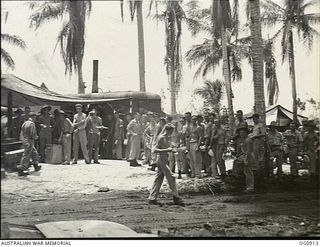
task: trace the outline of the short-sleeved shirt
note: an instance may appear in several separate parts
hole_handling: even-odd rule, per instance
[[[116,118],[115,126],[114,139],[118,140],[123,139],[124,139],[124,123],[122,119],[118,118],[117,120]]]
[[[138,121],[134,119],[132,120],[131,120],[127,127],[127,131],[131,134],[134,133],[138,135],[142,135],[142,133],[143,133],[141,124],[138,122],[136,122]]]
[[[24,122],[21,128],[21,135],[20,135],[22,139],[26,141],[31,140],[33,140],[37,139],[37,135],[36,130],[35,123],[30,120]]]
[[[69,118],[65,118],[62,123],[61,130],[63,134],[72,133],[73,129],[73,125]]]
[[[96,134],[100,135],[100,129],[96,127],[102,126],[102,120],[99,116],[93,117],[94,116],[90,116],[87,118],[87,122],[86,124],[88,129],[88,133],[92,134]]]
[[[289,148],[292,147],[299,147],[303,140],[301,133],[297,130],[296,129],[293,133],[291,130],[286,130],[283,134],[286,140],[286,142]]]
[[[76,123],[80,123],[77,127],[77,129],[82,130],[84,130],[86,127],[86,121],[84,121],[82,120],[86,120],[87,117],[86,114],[81,112],[82,113],[78,113],[74,115],[74,119],[73,121],[74,125]],[[83,121],[82,123],[79,122]]]
[[[274,133],[270,131],[269,133],[268,131],[267,138],[268,144],[271,146],[281,146],[283,142],[283,137],[281,133],[276,130],[275,131]]]

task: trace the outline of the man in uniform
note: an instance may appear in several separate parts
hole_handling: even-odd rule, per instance
[[[116,155],[116,159],[121,160],[122,160],[122,155],[123,153],[122,148],[123,142],[125,138],[124,127],[124,123],[122,119],[120,119],[119,114],[118,112],[115,112],[115,130],[114,135]]]
[[[277,175],[282,175],[283,153],[283,137],[281,133],[276,129],[277,125],[276,121],[272,121],[269,126],[270,130],[267,134],[267,149],[270,157],[274,158],[276,159],[277,171]],[[269,167],[270,175],[273,175],[273,160],[269,160]]]
[[[154,142],[154,138],[156,134],[156,123],[154,118],[150,116],[149,121],[150,121],[148,126],[147,127],[144,132],[145,148],[145,158],[144,163],[146,164],[150,164],[148,165],[153,166],[156,164],[154,154],[152,151],[152,147]]]
[[[13,135],[11,135],[15,138],[19,138],[21,131],[21,127],[25,120],[25,119],[22,114],[24,114],[23,113],[22,109],[18,108],[14,113],[15,113],[15,115],[12,120],[13,120],[13,127],[12,131]]]
[[[171,135],[171,147],[177,150],[176,151],[176,152],[169,153],[169,166],[172,172],[174,173],[175,172],[175,168],[177,165],[178,173],[178,179],[180,179],[182,178],[181,174],[182,174],[181,170],[182,164],[181,152],[182,153],[185,151],[181,150],[182,144],[181,133],[179,133],[178,128],[178,122],[174,120],[172,122],[174,129]]]
[[[137,161],[137,159],[139,159],[141,152],[141,145],[142,131],[142,127],[140,121],[141,116],[139,112],[135,112],[134,115],[134,119],[128,124],[127,129],[127,130],[131,137],[130,151],[129,158],[130,166],[136,167],[137,166],[141,166]]]
[[[297,159],[298,154],[302,149],[302,145],[303,139],[300,132],[296,129],[296,125],[293,121],[290,124],[290,129],[286,130],[283,134],[284,137],[286,141],[287,150],[286,151],[289,157],[290,163],[290,165],[291,175],[296,176],[298,176]]]
[[[63,165],[70,165],[71,159],[71,145],[72,139],[73,125],[69,118],[66,117],[66,113],[64,111],[60,110],[59,109],[58,115],[60,119],[60,124],[61,132],[59,140],[60,141],[58,142],[62,144],[63,156]]]
[[[268,170],[265,164],[265,145],[266,129],[260,121],[260,115],[256,113],[252,116],[254,124],[251,135],[250,136],[253,142],[253,151],[255,158],[254,170],[255,169],[257,169],[258,173],[262,176],[268,174]]]
[[[82,151],[86,164],[90,164],[90,162],[88,154],[87,144],[86,125],[86,121],[87,117],[85,113],[82,112],[82,105],[80,104],[76,104],[75,106],[76,110],[76,114],[74,116],[73,123],[75,130],[74,128],[73,141],[73,147],[74,159],[73,164],[77,164],[78,159],[79,145],[80,143]]]
[[[38,119],[39,133],[39,144],[40,158],[40,162],[44,162],[45,160],[45,151],[47,144],[52,144],[52,135],[53,125],[54,125],[52,116],[50,115],[51,107],[52,106],[45,105],[45,106],[41,108],[41,114]]]
[[[212,159],[211,168],[212,174],[210,175],[214,176],[218,176],[217,168],[219,168],[221,178],[222,177],[226,176],[226,171],[225,162],[223,159],[223,155],[226,151],[227,145],[227,135],[225,129],[221,126],[221,122],[218,118],[214,121],[215,129],[212,131],[210,148],[213,150],[214,156]]]
[[[127,161],[129,161],[130,148],[131,144],[131,134],[127,131],[127,127],[131,121],[132,120],[132,116],[131,113],[127,113],[126,116],[125,129],[124,127],[126,139],[126,143],[125,147],[126,145],[125,156]]]
[[[310,120],[309,119],[307,126],[307,130],[304,135],[303,137],[304,151],[308,156],[310,161],[310,173],[312,182],[317,182],[317,175],[319,176],[319,174],[317,174],[317,169],[318,170],[316,166],[319,165],[316,161],[316,154],[319,143],[319,137],[315,132],[316,124],[315,126],[314,121]]]
[[[35,125],[36,113],[30,111],[29,115],[29,119],[22,124],[21,130],[22,144],[23,142],[24,151],[20,163],[17,168],[18,168],[18,175],[20,176],[24,176],[28,175],[28,171],[30,159],[32,160],[32,163],[34,167],[35,171],[39,171],[42,167],[38,165],[39,160],[39,156],[37,151],[34,145],[34,141],[38,138]]]
[[[24,114],[22,115],[23,119],[24,122],[28,120],[29,120],[29,115],[31,111],[31,108],[28,106],[26,106],[24,110]]]
[[[202,158],[201,155],[199,148],[202,142],[203,136],[202,128],[197,124],[197,116],[192,116],[190,129],[189,130],[189,138],[187,138],[187,142],[188,142],[187,146],[189,153],[190,160],[191,178],[197,177],[201,177]]]
[[[101,129],[105,128],[107,128],[102,125],[102,121],[101,117],[97,116],[97,113],[95,109],[91,110],[93,111],[90,111],[89,115],[86,121],[87,121],[86,126],[87,124],[88,136],[88,147],[89,159],[89,163],[91,163],[92,159],[95,164],[101,164],[98,160],[100,144],[100,135]]]
[[[157,143],[154,150],[157,155],[157,166],[158,168],[154,182],[150,192],[149,199],[149,204],[158,204],[157,199],[164,177],[166,177],[168,183],[173,195],[173,200],[174,204],[182,206],[186,205],[179,196],[177,189],[175,178],[172,173],[168,165],[169,164],[168,157],[168,153],[174,151],[170,146],[170,136],[172,133],[174,128],[172,124],[166,124],[164,128],[164,132],[158,137]]]
[[[207,175],[211,175],[211,167],[210,169],[211,163],[211,157],[208,153],[208,148],[210,145],[210,139],[212,131],[213,122],[210,121],[210,117],[209,114],[205,114],[204,119],[204,143],[207,148],[203,158],[205,172],[209,174]]]

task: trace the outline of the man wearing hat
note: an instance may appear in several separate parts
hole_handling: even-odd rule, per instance
[[[73,147],[74,159],[73,164],[77,164],[78,159],[79,145],[80,143],[82,151],[86,164],[90,164],[90,163],[87,146],[86,125],[86,118],[87,118],[86,114],[82,112],[82,105],[80,104],[76,104],[75,106],[76,110],[76,114],[74,115],[73,122],[74,128],[73,143]]]
[[[290,165],[291,175],[296,176],[298,176],[297,157],[299,152],[302,151],[303,138],[301,134],[296,128],[296,124],[293,122],[291,122],[289,128],[291,129],[286,130],[283,134],[284,137],[286,142],[286,146],[287,148],[286,152],[289,157]]]
[[[22,114],[23,114],[23,110],[20,108],[18,108],[15,112],[14,110],[15,116],[13,117],[13,121],[12,136],[15,138],[19,138],[20,133],[21,131],[21,127],[23,123],[25,120]]]
[[[255,168],[257,168],[261,173],[261,175],[266,173],[265,156],[265,147],[266,129],[262,123],[260,121],[260,115],[256,113],[252,115],[252,117],[254,124],[252,131],[251,137],[253,141],[253,150],[255,157]]]
[[[278,124],[274,121],[272,121],[269,126],[270,131],[267,134],[267,150],[269,154],[269,157],[272,157],[276,159],[277,171],[277,175],[281,175],[282,174],[283,154],[283,137],[281,133],[276,129]],[[269,170],[272,175],[273,175],[273,161],[269,160]]]
[[[123,157],[123,153],[122,148],[123,142],[125,138],[124,122],[119,116],[119,112],[115,112],[115,121],[114,134],[114,138],[115,144],[114,142],[115,147],[116,159],[121,160]]]
[[[141,116],[139,112],[135,112],[134,115],[134,119],[128,124],[127,129],[127,130],[131,137],[130,144],[130,149],[129,158],[130,166],[136,167],[137,166],[141,166],[137,161],[137,159],[139,159],[141,152],[141,140],[143,132],[140,120],[141,120]]]
[[[150,204],[158,204],[157,199],[164,177],[166,177],[167,181],[172,192],[174,204],[184,206],[184,202],[182,200],[179,196],[177,189],[175,177],[173,175],[168,165],[169,165],[168,154],[176,150],[170,147],[170,137],[173,131],[174,127],[172,124],[166,124],[164,127],[164,131],[158,136],[157,142],[155,146],[154,151],[157,155],[157,166],[158,168],[155,179],[148,198]]]
[[[58,142],[62,144],[63,156],[63,164],[66,165],[70,165],[71,159],[71,143],[72,139],[73,125],[69,118],[66,117],[66,113],[64,111],[60,110],[58,112],[58,116],[60,119],[61,127],[61,135]]]
[[[307,124],[307,130],[303,137],[304,153],[309,156],[310,162],[310,173],[312,181],[316,183],[316,182],[320,180],[317,180],[317,176],[319,176],[319,171],[317,167],[317,165],[319,166],[316,161],[316,155],[317,149],[319,145],[319,135],[318,137],[315,131],[316,127],[316,126],[313,120],[309,120]]]
[[[237,134],[239,137],[236,141],[236,149],[235,147],[236,154],[236,158],[234,162],[233,169],[233,174],[236,176],[241,177],[243,173],[244,174],[246,187],[245,192],[250,192],[254,190],[254,173],[256,169],[254,165],[253,167],[254,162],[253,143],[252,139],[248,136],[249,132],[249,129],[245,126],[240,126],[237,130]]]
[[[97,164],[100,164],[98,160],[99,151],[100,143],[100,135],[101,129],[106,128],[108,128],[102,125],[102,121],[101,117],[97,116],[97,112],[94,108],[93,110],[89,112],[89,115],[87,119],[88,140],[88,142],[89,162],[91,162],[93,158],[93,162]]]
[[[39,171],[42,167],[38,165],[39,160],[39,156],[37,151],[34,145],[34,141],[38,138],[35,125],[36,113],[30,111],[29,115],[29,119],[22,124],[21,130],[22,144],[23,142],[24,151],[20,163],[21,164],[17,166],[18,170],[18,175],[20,176],[24,176],[28,175],[28,171],[30,159],[32,160],[32,163],[34,167],[35,171]]]
[[[45,153],[46,145],[48,144],[52,144],[52,131],[54,123],[53,124],[53,119],[50,114],[51,108],[51,106],[46,105],[41,108],[40,114],[41,113],[37,121],[37,124],[39,128],[39,146],[40,158],[40,162],[45,162]]]

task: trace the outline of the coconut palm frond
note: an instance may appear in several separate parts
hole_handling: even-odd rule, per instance
[[[223,96],[222,84],[223,85],[222,81],[218,80],[212,81],[207,80],[204,82],[204,86],[195,89],[194,93],[202,98],[204,102],[204,107],[207,108],[212,111],[213,110],[218,111],[221,105],[221,101]]]
[[[25,49],[26,48],[26,44],[24,40],[20,37],[15,35],[13,35],[2,33],[1,36],[1,42],[3,42],[3,41],[18,47],[22,49]]]
[[[37,29],[46,21],[50,21],[56,19],[62,18],[66,7],[66,5],[63,1],[55,3],[56,2],[49,2],[45,1],[35,12],[35,13],[30,16],[30,27]]]
[[[6,65],[11,69],[13,70],[15,67],[15,63],[11,56],[7,51],[2,48],[1,49],[1,60],[3,60]]]

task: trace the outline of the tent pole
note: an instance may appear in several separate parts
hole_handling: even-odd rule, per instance
[[[8,111],[8,137],[11,138],[12,136],[13,123],[12,116],[13,118],[12,107],[12,91],[11,93],[9,90],[7,99]]]

